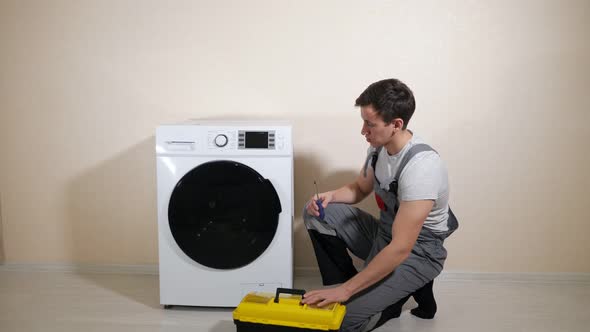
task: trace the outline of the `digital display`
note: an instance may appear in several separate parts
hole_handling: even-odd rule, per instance
[[[256,149],[268,149],[268,132],[245,132],[245,148],[247,149],[251,148]]]

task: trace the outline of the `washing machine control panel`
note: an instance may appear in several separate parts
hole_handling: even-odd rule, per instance
[[[292,155],[293,151],[292,142],[292,130],[290,125],[282,124],[271,125],[267,124],[258,124],[254,122],[234,123],[226,125],[206,122],[204,123],[195,123],[159,126],[156,135],[156,151],[158,155],[200,155],[277,156]]]
[[[285,147],[285,135],[279,130],[260,130],[256,129],[252,130],[248,129],[239,129],[237,130],[210,130],[208,133],[207,146],[209,150],[214,149],[245,150],[283,150]]]

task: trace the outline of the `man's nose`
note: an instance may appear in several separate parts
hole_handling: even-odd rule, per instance
[[[363,135],[363,136],[368,132],[367,125],[365,124],[363,124],[361,131],[361,135]]]

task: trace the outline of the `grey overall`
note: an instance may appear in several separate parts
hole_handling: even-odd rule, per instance
[[[376,176],[374,180],[374,191],[382,200],[385,206],[381,209],[379,221],[368,213],[350,205],[337,203],[330,204],[326,207],[324,220],[308,214],[304,208],[304,220],[313,244],[324,285],[343,283],[354,276],[357,272],[346,249],[365,261],[365,266],[386,246],[391,242],[391,232],[396,213],[399,207],[397,184],[400,174],[410,159],[420,152],[435,151],[426,144],[417,144],[409,149],[402,161],[392,183],[387,191],[381,188]],[[443,245],[444,239],[459,227],[457,220],[449,207],[448,231],[444,233],[435,233],[423,227],[408,258],[404,261],[389,275],[377,283],[352,297],[346,304],[347,312],[340,331],[371,331],[385,322],[384,311],[393,304],[405,298],[431,281],[442,272],[447,253]],[[364,173],[370,161],[374,170],[381,147],[367,157]]]

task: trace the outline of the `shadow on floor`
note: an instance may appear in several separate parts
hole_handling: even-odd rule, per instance
[[[233,321],[227,320],[217,322],[210,330],[209,328],[209,332],[234,332],[236,331],[236,327]]]

